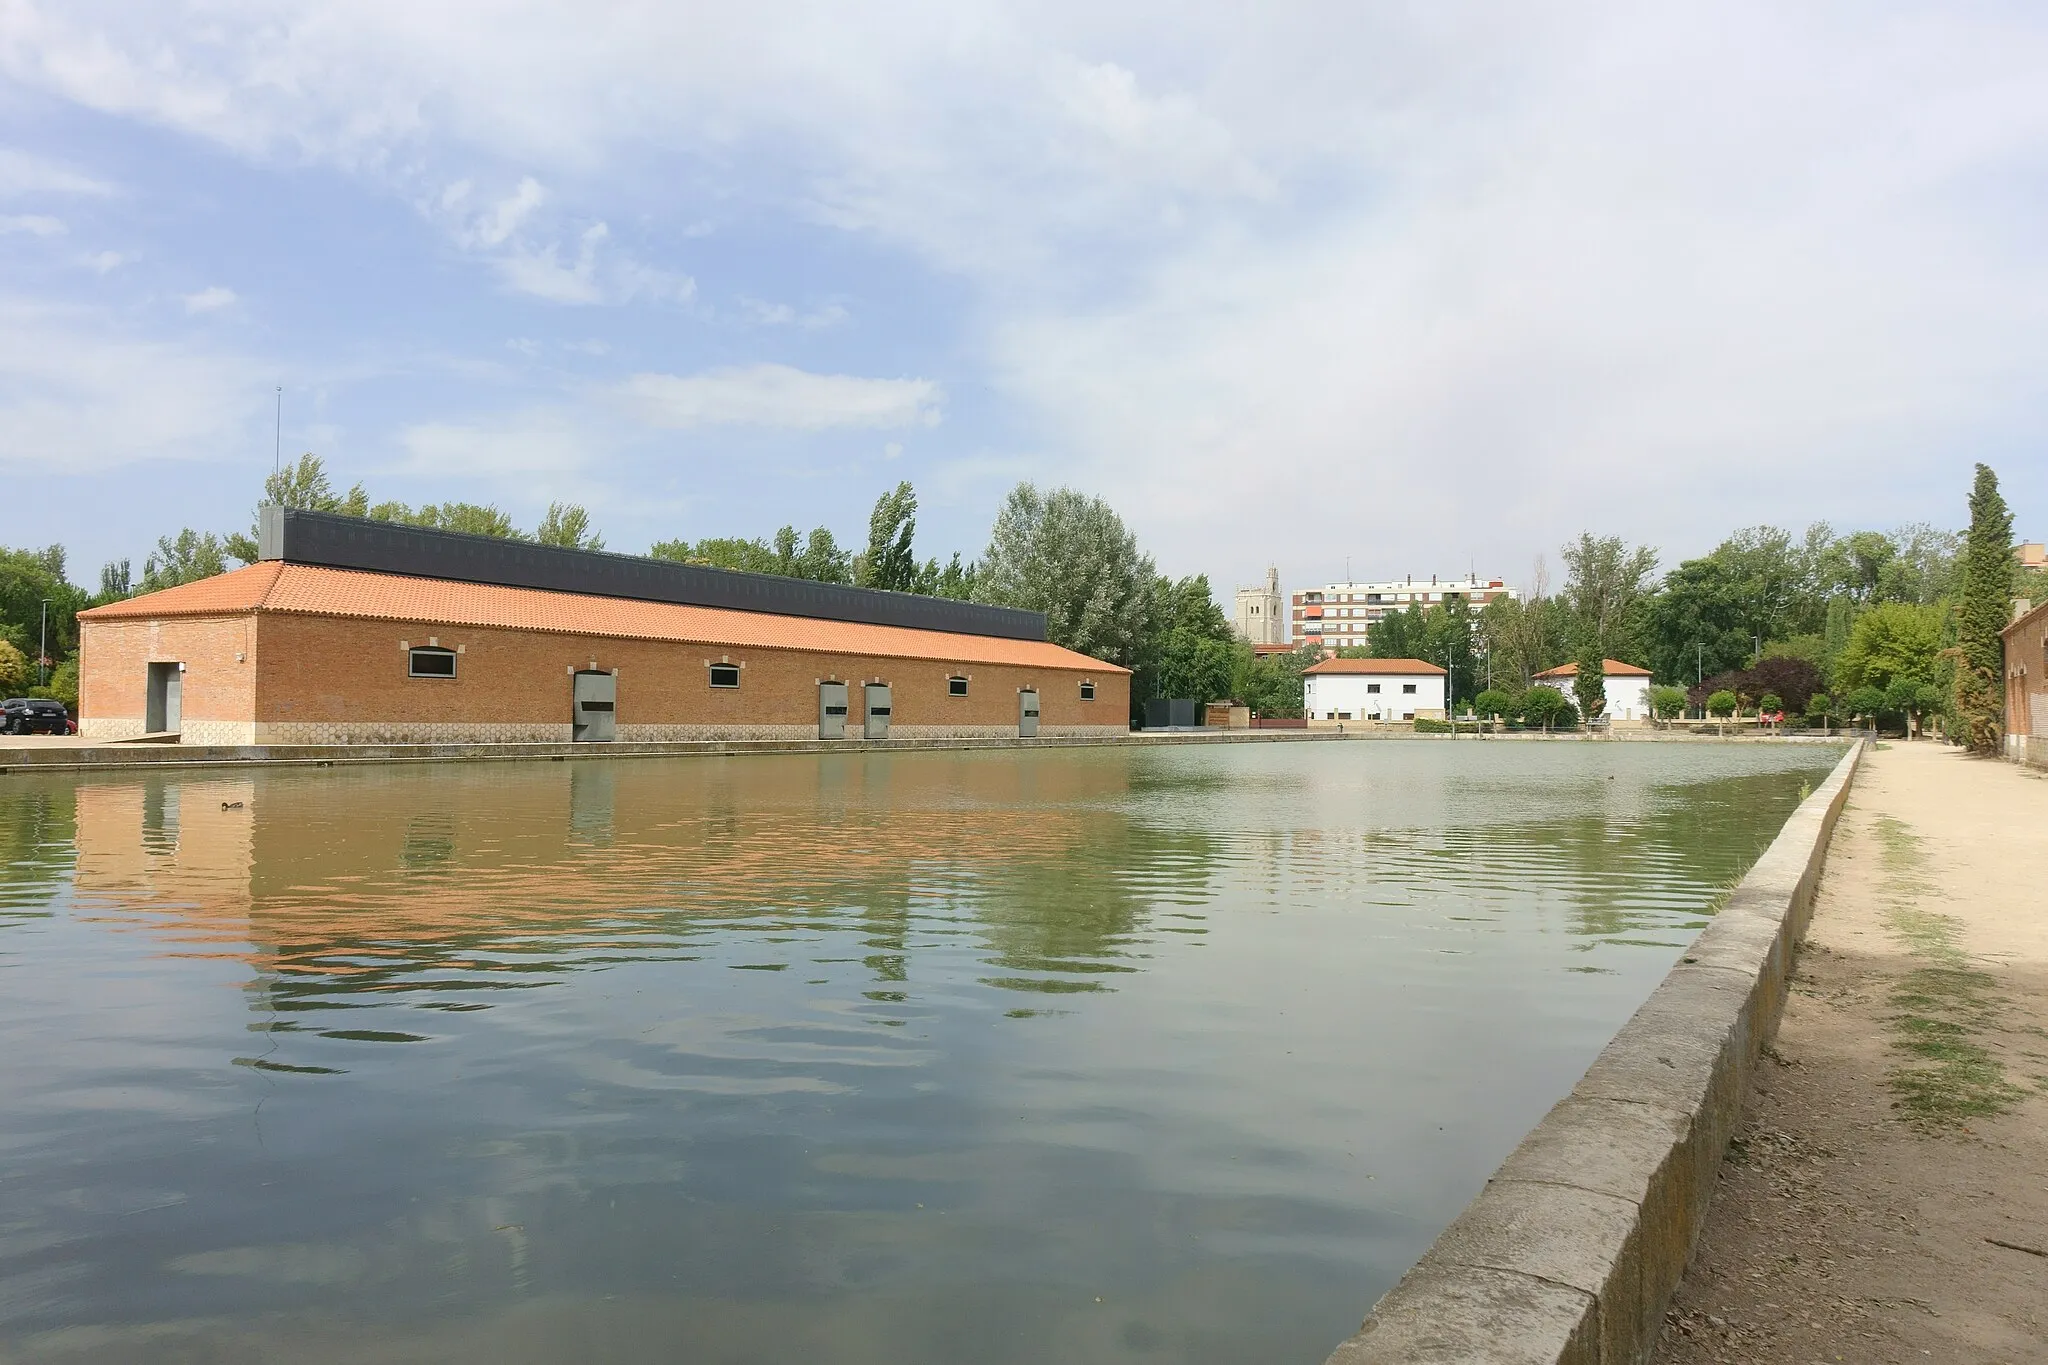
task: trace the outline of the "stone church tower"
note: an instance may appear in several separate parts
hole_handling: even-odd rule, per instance
[[[1234,627],[1240,637],[1255,645],[1283,645],[1289,643],[1290,626],[1280,588],[1277,567],[1269,565],[1265,583],[1260,586],[1238,588],[1236,595]]]

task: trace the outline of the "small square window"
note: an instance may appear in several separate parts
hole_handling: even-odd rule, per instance
[[[715,688],[736,688],[740,686],[741,669],[737,664],[720,663],[709,665],[709,684]]]
[[[969,680],[965,677],[953,676],[948,678],[948,695],[956,697],[964,697],[968,695],[968,686]]]
[[[1081,701],[1091,701],[1095,699],[1096,691],[1096,684],[1091,681],[1082,681],[1079,686]]]
[[[1404,694],[1415,694],[1417,691],[1417,684],[1404,684],[1402,689]]]
[[[409,650],[409,676],[431,678],[454,678],[456,674],[456,652],[450,649],[435,647],[417,647]]]
[[[1370,694],[1378,694],[1381,690],[1381,684],[1377,683],[1368,683],[1366,691]]]

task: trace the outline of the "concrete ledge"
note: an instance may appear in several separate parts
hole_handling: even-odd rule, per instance
[[[1803,935],[1830,839],[1864,749],[1860,740],[1794,814],[1679,963],[1601,1054],[1574,1090],[1539,1123],[1413,1269],[1373,1309],[1362,1329],[1329,1356],[1329,1365],[1404,1365],[1453,1361],[1476,1365],[1636,1365],[1648,1356],[1705,1217],[1753,1067],[1781,1017],[1795,946]]]
[[[304,745],[80,744],[0,747],[0,773],[210,766],[292,765],[335,766],[350,764],[535,759],[593,761],[686,755],[723,755],[839,752],[857,753],[979,749],[1024,749],[1191,744],[1337,742],[1345,736],[1294,730],[1217,730],[1202,732],[985,737],[931,737],[882,740],[720,740],[589,743],[456,743],[401,745]]]

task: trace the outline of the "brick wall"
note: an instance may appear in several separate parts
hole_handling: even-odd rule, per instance
[[[143,734],[146,715],[148,663],[181,661],[187,666],[181,700],[184,736],[191,741],[213,743],[247,743],[253,740],[257,665],[256,623],[250,616],[242,615],[210,618],[179,618],[161,621],[80,621],[80,733],[104,741]]]
[[[1127,674],[710,646],[494,629],[264,613],[256,618],[86,623],[81,706],[87,717],[141,724],[149,660],[183,660],[187,739],[194,739],[195,722],[233,722],[245,728],[228,742],[426,742],[567,740],[570,736],[572,673],[590,667],[617,672],[617,725],[620,739],[791,738],[816,735],[819,681],[849,682],[848,736],[859,736],[863,682],[891,684],[894,735],[1016,734],[1020,688],[1038,688],[1043,734],[1123,733],[1128,724]],[[459,651],[454,679],[410,678],[406,647],[433,644]],[[738,663],[742,684],[735,689],[709,687],[709,663]],[[966,676],[968,696],[949,696],[948,678]],[[1082,679],[1096,682],[1096,700],[1082,701]]]
[[[2048,768],[2048,606],[2036,608],[2009,627],[2004,635],[2006,682],[2005,732],[2008,758]]]

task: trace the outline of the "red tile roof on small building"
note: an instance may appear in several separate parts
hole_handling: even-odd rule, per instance
[[[1324,660],[1305,669],[1303,674],[1328,675],[1421,675],[1440,676],[1445,674],[1445,668],[1420,660],[1405,658],[1335,658]]]
[[[1612,659],[1605,659],[1602,664],[1606,676],[1636,677],[1649,678],[1652,674],[1650,670]],[[1575,678],[1578,673],[1578,666],[1575,661],[1533,675],[1536,680]]]
[[[766,648],[1122,673],[1128,670],[1046,642],[474,583],[265,560],[228,573],[80,612],[85,622],[277,613]]]

